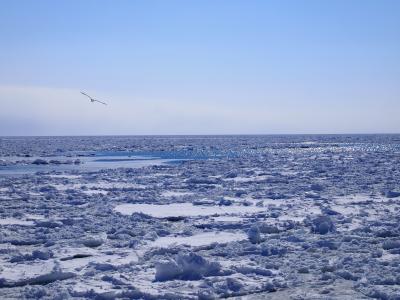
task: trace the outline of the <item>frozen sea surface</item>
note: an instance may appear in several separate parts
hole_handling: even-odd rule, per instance
[[[245,299],[400,299],[400,135],[286,135],[282,136],[213,136],[17,137],[0,137],[0,299],[215,299],[222,298]]]

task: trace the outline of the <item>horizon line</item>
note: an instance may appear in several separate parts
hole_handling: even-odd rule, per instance
[[[197,136],[303,136],[318,136],[322,135],[339,136],[362,135],[400,135],[400,132],[385,132],[381,133],[377,132],[378,133],[229,133],[207,134],[85,134],[71,135],[67,134],[55,135],[0,135],[0,138],[11,138],[36,137],[162,137]]]

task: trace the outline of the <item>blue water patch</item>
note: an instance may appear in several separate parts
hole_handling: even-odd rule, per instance
[[[200,160],[213,159],[227,157],[233,157],[238,155],[235,152],[231,151],[203,150],[205,151],[193,150],[176,150],[174,151],[107,151],[97,152],[93,154],[96,156],[111,156],[138,157],[152,159],[190,160]]]
[[[32,174],[37,172],[70,171],[76,170],[81,172],[96,171],[104,169],[129,168],[135,168],[152,165],[165,164],[180,164],[188,160],[204,160],[219,157],[216,154],[210,155],[204,152],[190,151],[103,151],[99,152],[81,153],[76,153],[82,163],[80,164],[52,164],[50,161],[56,159],[63,162],[67,157],[47,157],[42,159],[46,162],[42,164],[37,164],[27,163],[4,166],[0,166],[0,174],[5,175],[9,175]]]
[[[104,158],[100,159],[95,159],[92,161],[97,162],[128,162],[141,161],[152,160],[155,158]]]
[[[77,164],[67,164],[63,163],[57,164],[51,163],[51,159],[50,157],[42,159],[43,163],[38,165],[33,163],[33,161],[20,164],[13,164],[5,166],[0,166],[0,175],[14,175],[33,174],[39,172],[51,172],[55,171],[58,172],[69,171],[94,172],[106,169],[129,168],[137,168],[174,162],[174,159],[164,159],[152,156],[153,157],[126,156],[126,153],[119,153],[112,156],[108,152],[107,156],[98,155],[92,156],[80,156],[81,163]],[[58,157],[59,162],[65,160],[65,157]]]

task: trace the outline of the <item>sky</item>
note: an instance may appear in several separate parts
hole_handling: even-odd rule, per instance
[[[394,0],[291,0],[180,0],[120,0],[116,1],[70,0],[0,0],[0,135],[81,135],[200,134],[282,134],[323,133],[400,133],[400,1]],[[89,102],[80,91],[106,102],[107,106]]]

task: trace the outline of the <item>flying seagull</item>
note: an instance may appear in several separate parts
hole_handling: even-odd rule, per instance
[[[98,102],[104,105],[107,105],[107,103],[97,100],[91,97],[85,93],[83,92],[80,93],[88,97],[92,103],[97,102]]]

